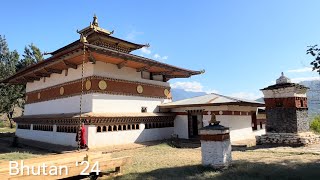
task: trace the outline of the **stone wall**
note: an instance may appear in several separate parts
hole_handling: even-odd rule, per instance
[[[309,131],[310,123],[309,125],[308,114],[308,110],[306,109],[298,109],[296,112],[297,120],[297,124],[298,132],[302,132]]]
[[[266,130],[267,132],[276,133],[296,133],[298,132],[297,121],[297,117],[296,108],[292,108],[276,107],[278,108],[266,109],[266,115],[267,119],[266,126]],[[303,114],[299,114],[300,117]]]
[[[312,144],[319,143],[320,141],[320,136],[315,134],[311,132],[306,132],[302,133],[268,133],[264,135],[260,136],[257,136],[257,144],[280,144],[298,146]]]

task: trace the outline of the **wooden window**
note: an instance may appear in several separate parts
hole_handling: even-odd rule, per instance
[[[103,126],[103,130],[101,131],[106,132],[107,131],[107,127],[105,126]]]
[[[117,131],[117,126],[115,124],[113,127],[113,131]]]
[[[302,100],[300,100],[300,107],[304,107],[304,101]]]
[[[101,126],[98,126],[97,128],[97,132],[101,132]]]
[[[108,126],[108,131],[112,131],[112,126]]]
[[[126,125],[123,125],[122,128],[122,130],[126,130]]]

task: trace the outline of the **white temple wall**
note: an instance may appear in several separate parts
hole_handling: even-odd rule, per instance
[[[179,138],[186,139],[188,139],[188,116],[186,115],[178,115],[175,117],[174,124],[174,134],[177,134]]]
[[[155,80],[142,79],[141,72],[136,72],[136,69],[127,67],[125,67],[118,69],[117,65],[97,61],[96,64],[86,63],[85,66],[84,77],[93,76],[93,75],[98,76],[120,79],[145,83],[163,86],[170,87],[169,83],[160,81],[161,78],[155,76]],[[81,78],[81,65],[78,65],[78,68],[76,69],[69,68],[67,76],[65,74],[65,70],[63,70],[61,74],[53,73],[48,77],[45,78],[45,82],[43,77],[38,81],[28,82],[26,86],[26,92],[29,92],[46,88],[50,87],[64,83],[76,80]]]
[[[241,140],[254,139],[255,137],[253,132],[251,122],[252,124],[252,118],[250,114],[246,115],[222,115],[216,114],[216,120],[219,121],[221,125],[225,126],[230,128],[230,137],[232,142]],[[231,105],[233,106],[213,106],[193,107],[173,108],[171,112],[187,112],[187,110],[197,110],[202,109],[205,111],[244,111],[251,112],[256,111],[256,107],[237,106]],[[178,138],[183,138],[188,139],[188,115],[177,115],[175,119],[174,129],[174,133],[180,137]],[[203,114],[203,126],[208,126],[211,119],[211,115]]]
[[[72,113],[76,113],[80,112],[80,96],[74,96],[66,98],[52,100],[48,101],[39,102],[25,105],[24,115],[32,115],[49,114],[53,114]],[[82,111],[85,112],[91,112],[92,110],[92,98],[93,98],[92,94],[84,94],[83,97],[82,102],[83,100],[82,107]]]
[[[245,116],[225,115],[219,115],[217,116],[216,117],[217,121],[220,121],[221,126],[222,125],[230,128],[230,138],[231,142],[242,140],[253,139],[255,139],[255,136],[252,129],[251,122],[252,124],[251,116]],[[207,118],[207,122],[211,118],[211,115],[210,118]]]
[[[26,92],[29,92],[46,88],[54,86],[60,84],[76,80],[81,78],[81,65],[78,65],[78,68],[76,69],[69,68],[67,76],[65,75],[65,71],[67,70],[63,70],[61,74],[53,73],[50,76],[45,78],[45,83],[43,77],[38,81],[28,82],[26,86]],[[89,63],[86,63],[85,66],[84,77],[92,76],[93,74],[93,64]]]
[[[97,61],[95,67],[94,65],[94,69],[93,73],[95,76],[99,76],[112,78],[139,82],[157,85],[163,86],[170,87],[169,83],[167,82],[157,81],[157,78],[154,80],[143,79],[141,76],[141,72],[137,72],[137,70],[133,68],[127,67],[122,67],[120,70],[116,65],[108,63]]]
[[[75,140],[76,134],[74,133],[66,133],[58,132],[44,131],[30,130],[20,129],[16,129],[16,136],[21,137],[19,138],[30,139],[36,141],[45,142],[54,144],[58,144],[68,146],[72,146],[76,147],[77,146],[77,142]]]
[[[84,94],[83,96],[82,111],[85,112],[108,113],[117,113],[130,112],[141,113],[141,107],[147,107],[147,112],[158,112],[158,105],[166,102],[170,102],[170,99],[150,98],[146,97],[130,96],[117,95],[103,94],[96,93],[92,94]],[[25,105],[24,115],[30,115],[51,114],[74,113],[79,113],[80,96],[73,96],[71,97],[65,98],[46,101],[28,104]]]
[[[92,125],[91,124],[88,128],[88,144],[89,148],[101,147],[106,146],[115,145],[126,144],[143,142],[152,141],[156,140],[169,139],[173,133],[173,127],[164,128],[146,129],[145,130],[145,126],[142,122],[140,125],[140,129],[136,130],[117,131],[111,132],[96,132],[96,126]]]
[[[112,113],[131,112],[140,113],[141,111],[141,107],[147,107],[147,112],[158,112],[158,105],[159,105],[165,102],[169,102],[172,101],[168,99],[152,98],[143,97],[135,96],[111,95],[107,94],[100,94],[96,93],[92,95],[93,99],[93,107],[92,112],[108,112]]]

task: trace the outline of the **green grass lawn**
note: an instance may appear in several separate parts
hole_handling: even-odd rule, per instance
[[[163,144],[132,150],[127,150],[120,152],[113,153],[113,157],[132,156],[132,163],[124,168],[124,175],[116,178],[119,179],[319,179],[320,175],[320,159],[319,155],[309,154],[277,153],[271,152],[243,151],[245,152],[236,151],[232,153],[233,159],[233,164],[229,169],[222,171],[214,171],[201,165],[201,155],[200,148],[194,149],[183,149],[173,148],[165,144]]]

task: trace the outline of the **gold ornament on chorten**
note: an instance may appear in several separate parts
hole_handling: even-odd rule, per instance
[[[64,87],[60,87],[60,95],[63,95],[64,93]]]
[[[140,85],[138,85],[137,87],[137,91],[140,95],[143,91],[143,87]]]
[[[164,90],[164,95],[168,97],[170,95],[170,91],[167,89]]]
[[[107,88],[107,84],[106,81],[102,80],[100,80],[98,85],[100,90],[105,90]]]
[[[91,88],[92,83],[91,82],[90,80],[87,80],[85,84],[85,86],[86,90],[90,90]]]

